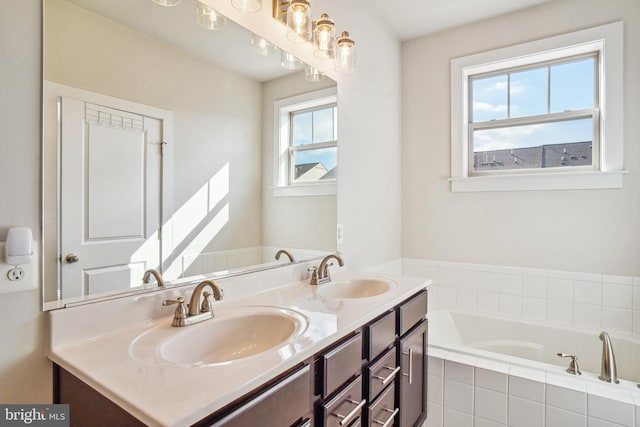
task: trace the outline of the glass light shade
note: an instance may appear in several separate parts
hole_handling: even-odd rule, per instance
[[[323,80],[325,77],[325,75],[315,68],[309,65],[305,65],[305,80],[311,82],[317,82]]]
[[[263,56],[268,56],[271,52],[275,52],[276,47],[263,38],[253,33],[252,37],[251,42],[253,50],[256,54]]]
[[[321,18],[317,21],[313,35],[313,43],[315,47],[314,56],[324,59],[333,59],[335,56],[335,46],[336,40],[334,22],[330,20],[327,14],[322,14]]]
[[[294,70],[302,67],[302,61],[301,61],[293,55],[283,50],[281,52],[281,66],[286,69]]]
[[[306,0],[291,0],[291,1],[287,10],[287,38],[291,41],[298,43],[303,43],[311,40],[312,36],[312,29],[311,8],[310,3]]]
[[[181,1],[182,0],[152,0],[153,2],[162,6],[174,6],[178,5]]]
[[[335,70],[340,72],[349,73],[355,71],[355,42],[349,38],[349,33],[345,31],[338,39],[336,45]]]
[[[231,0],[232,6],[241,11],[248,13],[254,13],[259,11],[262,7],[262,0]]]
[[[207,5],[197,0],[197,22],[199,26],[208,30],[215,30],[222,29],[226,24],[226,17]]]

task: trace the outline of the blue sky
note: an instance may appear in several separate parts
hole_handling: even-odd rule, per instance
[[[588,108],[593,107],[594,97],[594,57],[577,61],[540,68],[509,73],[509,78],[506,74],[477,79],[472,81],[473,122],[479,122],[536,115]],[[531,147],[547,144],[569,142],[590,141],[592,137],[592,119],[580,119],[578,120],[477,131],[474,136],[474,151],[482,151],[523,147]],[[549,112],[547,108],[548,80],[550,87]]]
[[[295,114],[294,119],[293,133],[294,139],[294,145],[303,145],[337,140],[336,111],[335,106],[323,109],[317,110],[310,112]],[[337,163],[337,149],[335,147],[303,151],[296,152],[294,163],[299,164],[321,162],[328,171],[335,167]]]

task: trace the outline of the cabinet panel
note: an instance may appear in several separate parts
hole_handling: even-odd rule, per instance
[[[400,337],[408,331],[416,324],[425,318],[427,311],[427,291],[424,290],[401,305],[398,309],[398,330]]]
[[[374,403],[369,406],[368,413],[368,427],[390,427],[394,426],[394,422],[399,413],[399,409],[395,404],[395,387],[392,383],[380,396]]]
[[[366,368],[366,386],[365,390],[367,398],[371,401],[387,386],[394,383],[400,369],[397,363],[395,346],[387,352],[380,360]]]
[[[418,421],[422,421],[426,416],[427,380],[427,332],[428,324],[425,320],[399,340],[398,354],[401,370],[399,391],[400,427],[413,427]]]
[[[355,426],[361,424],[363,409],[367,400],[362,398],[362,377],[359,376],[337,393],[334,397],[320,405],[320,426],[327,427],[334,427]]]
[[[309,412],[311,406],[309,396],[311,385],[310,365],[305,365],[299,369],[259,394],[211,425],[217,427],[244,427],[258,424],[262,427],[280,427],[293,425],[305,414]]]
[[[355,375],[360,373],[362,365],[362,334],[358,332],[357,334],[343,342],[329,351],[323,353],[319,358],[319,365],[321,372],[321,387],[320,394],[325,398]]]
[[[387,313],[387,314],[364,327],[365,341],[364,355],[367,360],[372,361],[393,344],[396,336],[395,313],[392,311]]]

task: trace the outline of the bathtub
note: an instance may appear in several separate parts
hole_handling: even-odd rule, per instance
[[[579,378],[597,380],[601,367],[602,343],[598,337],[600,331],[586,331],[476,314],[448,311],[435,311],[429,313],[429,349],[451,351],[459,353],[531,368],[563,374],[571,359],[558,357],[556,353],[564,353],[578,356],[578,363],[583,375]],[[640,339],[630,334],[610,334],[617,364],[618,379],[624,379],[623,383],[640,383]]]

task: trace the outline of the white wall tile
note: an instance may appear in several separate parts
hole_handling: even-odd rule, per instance
[[[463,413],[450,408],[445,407],[442,427],[472,427],[473,423],[472,415]]]
[[[442,377],[444,372],[444,360],[438,357],[428,356],[428,374]]]
[[[631,403],[626,403],[605,398],[591,394],[589,394],[587,402],[588,408],[588,415],[591,417],[600,419],[630,427],[634,427],[634,407]]]
[[[479,417],[474,417],[474,427],[505,427],[508,425],[500,423],[497,423],[493,421],[484,419]]]
[[[477,278],[478,276],[477,269],[467,264],[443,263],[438,266],[438,274],[439,284],[442,286],[452,287],[477,288]]]
[[[546,427],[586,427],[586,415],[564,410],[550,406],[545,407]]]
[[[474,396],[475,401],[474,408],[474,415],[503,424],[507,422],[507,394],[498,392],[479,387],[476,386]]]
[[[522,319],[532,321],[546,321],[547,312],[547,301],[545,298],[529,297],[522,297]]]
[[[633,305],[633,287],[630,285],[603,283],[603,305],[606,306],[627,309],[632,309]]]
[[[573,286],[574,284],[572,279],[552,277],[549,277],[547,283],[547,298],[556,300],[567,301],[573,301]]]
[[[547,320],[551,322],[564,324],[567,325],[571,325],[573,320],[573,304],[567,301],[551,300],[547,300]]]
[[[544,404],[524,399],[511,395],[509,398],[508,423],[510,427],[544,427]]]
[[[457,289],[457,309],[464,312],[472,313],[476,313],[478,310],[478,292],[464,289]]]
[[[499,313],[500,307],[500,294],[495,292],[480,292],[478,296],[478,311],[482,313],[489,314],[495,314]]]
[[[435,404],[428,402],[427,405],[427,411],[428,415],[423,427],[443,427],[443,406]]]
[[[609,307],[603,307],[602,312],[602,325],[603,329],[627,332],[632,332],[633,326],[633,317],[632,310],[628,310]]]
[[[636,334],[640,334],[640,310],[634,310],[633,313],[633,321],[632,332]]]
[[[605,283],[615,283],[627,285],[631,285],[633,282],[633,277],[626,276],[608,275],[603,275],[602,278],[602,282]]]
[[[500,292],[500,276],[499,271],[479,271],[478,276],[478,290],[482,292]]]
[[[613,423],[595,418],[591,417],[588,417],[587,424],[588,427],[619,427],[622,425],[614,423]]]
[[[640,284],[639,284],[635,282],[640,281],[640,279],[634,278],[634,282],[632,290],[633,294],[633,309],[636,310],[640,310]]]
[[[599,329],[602,325],[602,309],[600,305],[594,305],[575,303],[573,309],[574,309],[573,316],[574,314],[573,325],[585,328],[592,328]]]
[[[574,283],[574,301],[577,302],[587,304],[600,305],[602,302],[602,284],[598,282],[575,280]]]
[[[581,414],[586,414],[587,410],[586,405],[587,402],[586,397],[586,393],[568,389],[563,387],[547,384],[546,387],[546,404],[558,408],[575,412]]]
[[[427,401],[433,403],[443,405],[443,377],[432,375],[428,375],[427,390]]]
[[[455,309],[457,306],[457,289],[453,288],[438,286],[438,306],[442,309]]]
[[[507,392],[508,375],[504,373],[481,368],[475,368],[475,383],[476,387],[480,387],[499,392],[503,393]]]
[[[451,380],[445,378],[444,387],[444,407],[454,409],[469,414],[473,414],[473,386],[471,385]]]
[[[510,375],[509,376],[509,393],[510,395],[519,397],[533,401],[543,403],[545,402],[545,387],[544,383]]]
[[[452,380],[468,384],[473,384],[474,370],[473,366],[468,365],[447,360],[445,362],[445,367],[444,375],[446,379]]]
[[[522,271],[510,270],[512,269],[507,270],[503,269],[500,273],[500,294],[517,295],[522,295],[523,281],[523,276]]]
[[[504,294],[500,293],[500,307],[499,311],[500,315],[506,316],[510,318],[516,319],[520,319],[522,315],[522,296]]]
[[[523,296],[543,298],[547,298],[547,280],[546,273],[543,275],[533,275],[530,273],[525,272],[523,278]]]

